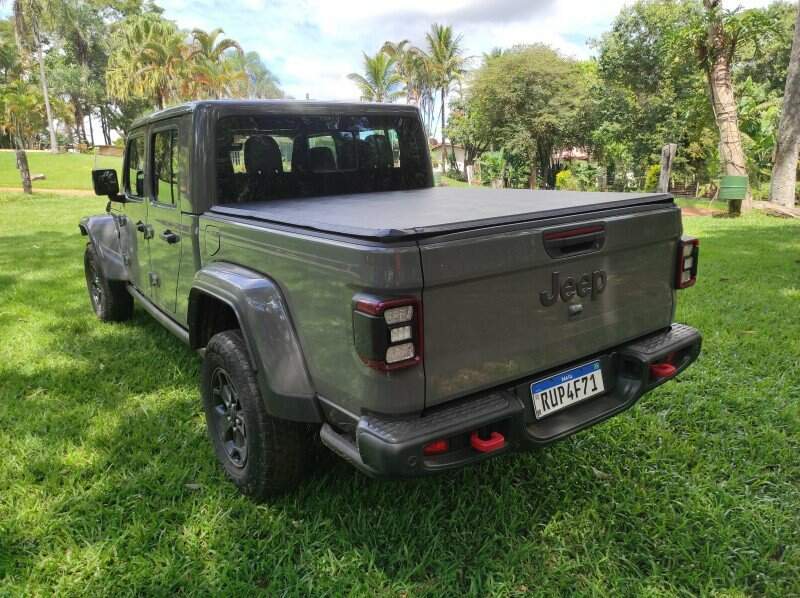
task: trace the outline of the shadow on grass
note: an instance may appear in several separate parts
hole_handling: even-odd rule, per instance
[[[780,412],[788,387],[798,387],[798,373],[789,369],[786,380],[770,379],[774,367],[759,356],[779,349],[788,367],[796,360],[784,345],[799,333],[796,321],[773,336],[777,314],[797,312],[797,299],[778,292],[798,282],[797,226],[772,224],[761,226],[718,226],[704,233],[698,286],[680,299],[692,323],[708,333],[703,358],[680,384],[652,394],[637,409],[593,430],[534,453],[501,458],[475,468],[428,479],[399,482],[376,482],[337,462],[310,478],[296,493],[259,507],[240,497],[219,471],[206,436],[196,383],[199,359],[139,309],[131,323],[105,326],[95,322],[89,310],[74,236],[54,234],[43,252],[25,252],[42,241],[37,234],[12,238],[13,253],[0,249],[0,271],[20,266],[36,276],[0,279],[0,294],[10,289],[29,312],[51,316],[34,335],[37,357],[28,363],[0,364],[3,403],[0,424],[13,442],[5,468],[16,476],[9,506],[0,537],[0,577],[21,578],[31,569],[57,576],[62,552],[111,549],[96,565],[107,579],[122,573],[137,591],[181,589],[214,594],[225,588],[357,593],[360,581],[375,587],[408,588],[436,595],[490,592],[499,578],[513,585],[538,583],[555,593],[584,588],[579,580],[594,579],[598,587],[624,589],[653,578],[656,585],[700,593],[709,587],[741,586],[755,592],[791,587],[791,572],[782,567],[774,543],[790,544],[796,498],[789,488],[799,471],[766,470],[798,443],[774,433],[768,444],[756,435],[786,424]],[[726,409],[771,396],[776,409],[754,413],[744,436]],[[749,369],[738,367],[732,344],[747,329],[764,327],[744,341],[756,354]],[[770,483],[754,492],[749,470],[739,473],[729,463],[744,456],[763,468],[758,478]],[[0,311],[0,331],[14,327],[16,314]],[[715,396],[713,388],[740,389],[741,396]],[[700,402],[705,410],[695,419],[684,416]],[[132,573],[125,560],[138,563],[142,570]],[[719,370],[726,372],[726,386],[718,386]],[[766,381],[754,388],[754,374]],[[736,308],[751,314],[744,322]]]

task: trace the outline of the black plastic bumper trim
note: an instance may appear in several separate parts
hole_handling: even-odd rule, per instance
[[[371,414],[360,417],[354,434],[340,433],[328,424],[323,425],[321,435],[322,443],[371,477],[392,478],[415,477],[462,467],[502,454],[547,445],[611,417],[631,407],[647,392],[685,370],[699,356],[702,340],[699,331],[682,324],[673,324],[669,329],[641,338],[608,351],[536,375],[510,387],[436,407],[414,415],[401,417]],[[530,395],[530,383],[591,359],[599,359],[608,390],[605,394],[570,407],[538,421],[534,418]],[[507,440],[501,449],[488,453],[479,452],[470,447],[469,436],[476,429],[483,433],[500,432]],[[654,379],[649,366],[668,358],[676,368],[675,374],[667,378]],[[450,451],[436,456],[424,456],[422,447],[438,439],[448,439]]]

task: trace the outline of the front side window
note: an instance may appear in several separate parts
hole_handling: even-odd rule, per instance
[[[123,183],[125,193],[130,196],[144,198],[145,146],[145,141],[144,136],[139,135],[128,140],[125,160],[126,164]]]
[[[177,177],[178,173],[177,160],[177,130],[172,129],[156,132],[152,139],[153,164],[152,175],[152,187],[155,201],[164,204],[176,205],[178,201],[178,182]]]
[[[226,117],[218,120],[216,135],[216,204],[407,189],[426,187],[430,184],[430,166],[427,160],[425,135],[417,118],[392,115],[356,115],[296,116],[263,115]]]

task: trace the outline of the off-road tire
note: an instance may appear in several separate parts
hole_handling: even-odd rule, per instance
[[[123,281],[108,280],[103,274],[100,265],[100,261],[92,244],[88,243],[86,247],[84,258],[84,265],[87,288],[91,305],[98,319],[105,322],[129,320],[132,316],[133,310],[133,298],[128,292]]]
[[[310,466],[310,425],[283,420],[270,416],[266,411],[242,335],[239,330],[229,330],[214,335],[207,344],[201,372],[201,390],[208,431],[218,460],[228,478],[247,496],[259,502],[294,489],[303,479]],[[228,382],[231,388],[230,394],[223,390]],[[244,447],[244,459],[241,450],[236,447]],[[226,394],[230,400],[222,399]]]

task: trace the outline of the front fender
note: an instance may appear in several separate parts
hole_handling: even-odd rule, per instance
[[[80,220],[79,227],[82,235],[88,236],[100,261],[100,266],[102,273],[106,279],[128,281],[130,277],[122,249],[120,222],[122,218],[111,214],[105,214],[85,217]]]
[[[189,320],[190,347],[199,348],[200,327],[196,324],[202,320],[202,314],[198,313],[202,294],[208,295],[229,305],[236,315],[251,358],[251,362],[256,371],[260,388],[269,413],[277,417],[297,421],[320,422],[321,418],[315,392],[308,373],[300,344],[290,317],[288,308],[280,289],[274,281],[260,273],[230,263],[216,262],[204,267],[195,274],[189,300]]]

